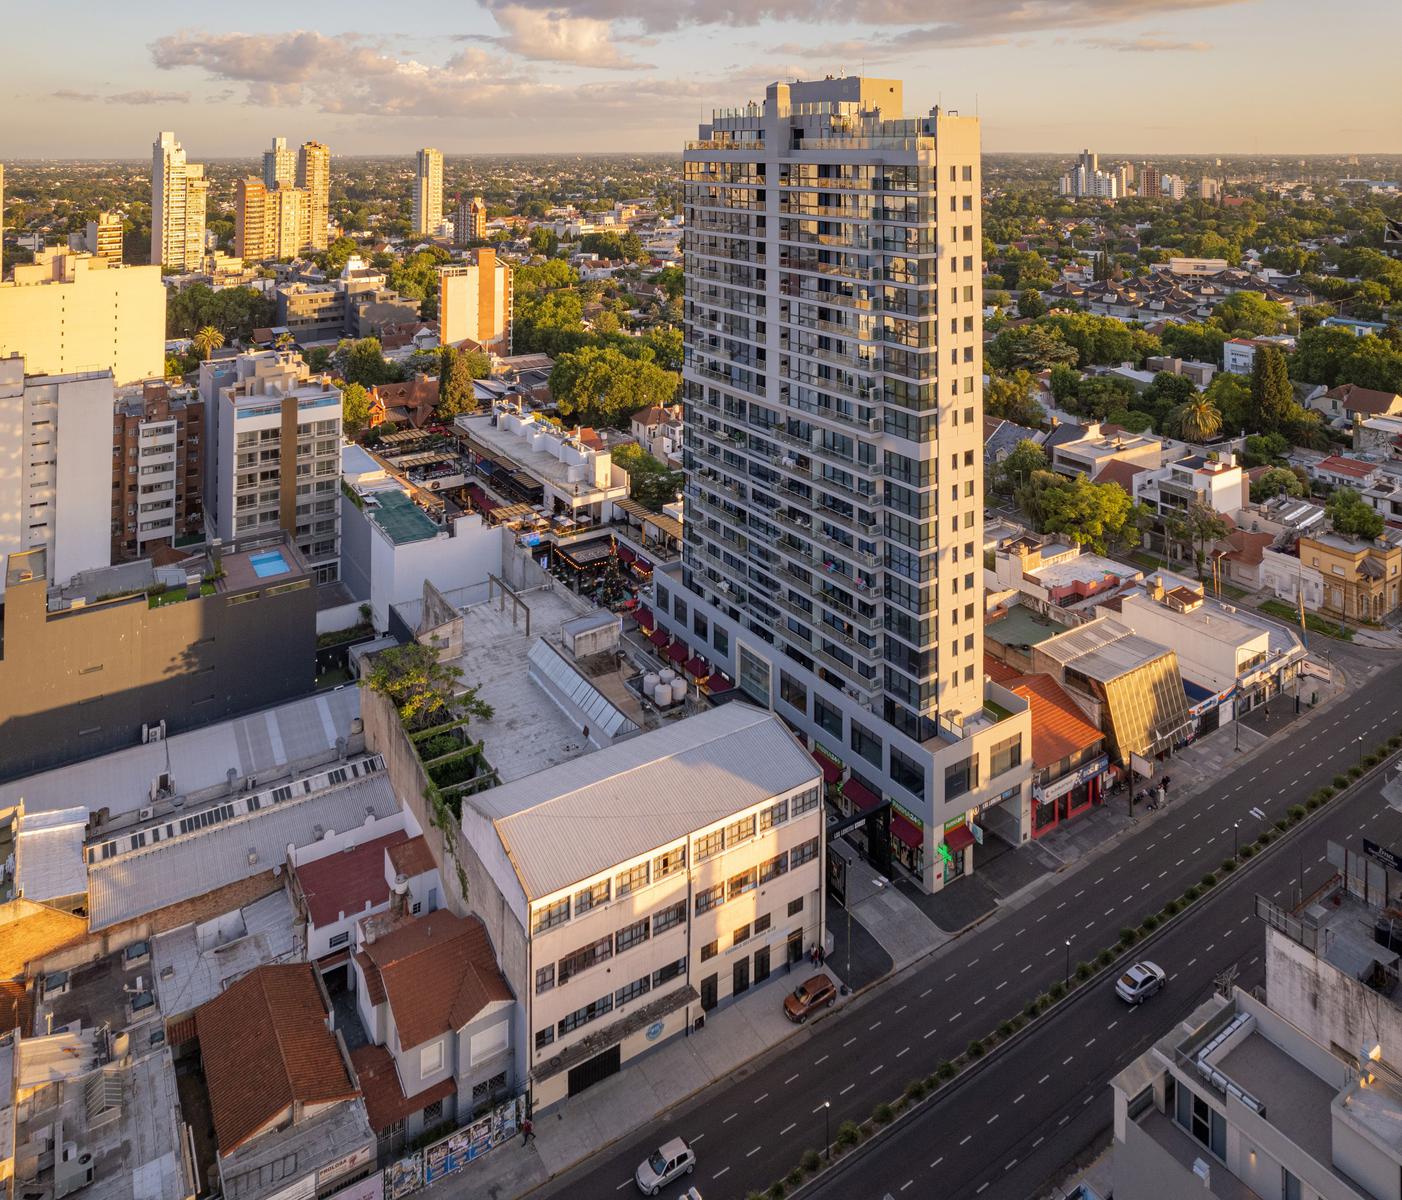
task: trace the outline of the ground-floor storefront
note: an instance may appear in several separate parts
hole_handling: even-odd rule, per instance
[[[1032,837],[1040,838],[1067,821],[1075,818],[1102,804],[1108,790],[1108,758],[1101,756],[1095,760],[1057,778],[1034,786],[1032,806]]]

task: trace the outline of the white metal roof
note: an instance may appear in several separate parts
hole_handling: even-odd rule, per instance
[[[611,868],[616,864],[667,845],[773,797],[820,783],[818,766],[777,717],[740,702],[732,702],[468,798],[468,802],[494,823],[528,900],[535,900]]]
[[[23,802],[27,813],[66,808],[80,802],[93,812],[106,806],[114,816],[149,805],[151,784],[164,772],[169,771],[176,791],[187,796],[226,782],[230,768],[240,777],[285,773],[287,764],[321,755],[335,748],[337,737],[349,735],[351,724],[360,714],[359,688],[346,687],[141,745],[0,784],[0,812]]]
[[[333,789],[279,804],[175,839],[164,840],[131,853],[93,863],[88,870],[90,929],[97,930],[187,900],[271,869],[280,870],[285,866],[288,845],[306,846],[330,831],[343,831],[363,824],[368,818],[386,818],[400,808],[386,773],[380,772]]]
[[[26,813],[19,819],[16,846],[16,881],[18,893],[28,900],[43,902],[84,893],[87,889],[84,843],[88,810],[82,807],[70,807],[44,812]]]

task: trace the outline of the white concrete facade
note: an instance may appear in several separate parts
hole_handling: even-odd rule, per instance
[[[0,358],[0,475],[0,596],[5,588],[4,561],[13,552],[44,548],[50,581],[65,583],[79,572],[111,565],[113,375],[109,372],[67,375],[26,375],[24,358]]]

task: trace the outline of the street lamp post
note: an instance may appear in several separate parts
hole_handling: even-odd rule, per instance
[[[1071,941],[1069,938],[1065,940],[1065,948],[1066,952],[1065,959],[1065,986],[1069,987],[1070,957]]]
[[[1235,860],[1238,856],[1238,833],[1240,824],[1240,820],[1233,821],[1233,859]]]
[[[831,1104],[829,1100],[824,1100],[822,1107],[824,1112],[825,1134],[825,1154],[828,1161],[831,1161],[830,1113]]]

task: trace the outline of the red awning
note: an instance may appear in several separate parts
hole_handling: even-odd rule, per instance
[[[959,852],[974,843],[974,834],[968,825],[962,825],[953,829],[945,831],[944,840],[951,852]]]
[[[854,778],[849,778],[843,785],[843,793],[851,802],[855,808],[861,811],[867,811],[876,807],[880,802],[880,797],[870,789]]]
[[[704,685],[709,694],[718,694],[733,689],[733,682],[723,672],[715,672],[705,681]]]
[[[891,826],[892,835],[908,847],[918,850],[923,846],[923,832],[908,819],[898,812],[893,811]]]
[[[826,755],[814,750],[812,757],[820,768],[826,785],[835,785],[841,780],[841,767]]]
[[[701,679],[710,676],[710,666],[703,657],[695,655],[686,663],[685,670],[688,675]]]
[[[648,606],[639,606],[633,615],[639,626],[647,630],[652,630],[655,626],[655,619],[652,612]]]
[[[683,641],[677,640],[668,647],[666,653],[666,657],[671,661],[680,664],[686,660],[690,653],[689,649]]]
[[[666,645],[670,635],[663,629],[657,628],[649,635],[648,640],[655,646],[660,649]]]
[[[635,552],[629,547],[621,543],[616,543],[616,554],[619,559],[626,563],[632,563],[635,559]]]

